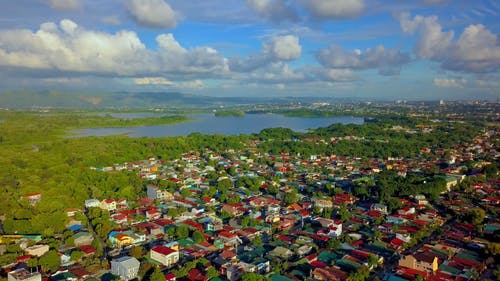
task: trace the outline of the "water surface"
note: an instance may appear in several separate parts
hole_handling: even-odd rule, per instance
[[[301,117],[287,117],[275,114],[247,114],[242,117],[216,117],[212,114],[192,114],[187,116],[193,119],[192,121],[174,124],[120,128],[92,128],[77,130],[75,136],[81,137],[88,136],[104,136],[126,134],[132,137],[153,137],[176,136],[184,136],[198,132],[202,134],[211,134],[234,135],[258,133],[263,129],[280,127],[289,128],[297,132],[305,132],[309,129],[315,129],[321,127],[325,127],[335,123],[348,124],[362,124],[365,120],[361,117],[346,116],[326,117],[309,118]]]

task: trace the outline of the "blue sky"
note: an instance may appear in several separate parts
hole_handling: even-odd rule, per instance
[[[500,2],[495,0],[197,0],[2,0],[0,17],[0,90],[29,89],[65,90],[79,92],[112,91],[149,91],[178,92],[215,96],[303,96],[356,97],[368,100],[383,99],[498,99],[500,95]]]

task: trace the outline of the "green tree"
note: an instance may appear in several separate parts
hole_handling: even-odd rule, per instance
[[[466,213],[466,219],[475,225],[478,226],[483,222],[486,216],[486,212],[481,208],[474,208],[472,209]]]
[[[151,281],[164,281],[166,280],[164,275],[158,267],[155,267],[155,268],[149,279]]]
[[[44,271],[49,272],[54,272],[59,268],[60,264],[60,258],[56,251],[55,250],[51,250],[39,258],[39,263],[42,267]]]
[[[143,257],[144,253],[144,249],[143,247],[139,245],[132,248],[128,251],[129,255],[137,259],[141,259]]]
[[[213,278],[218,277],[219,275],[218,271],[212,266],[210,267],[206,270],[206,276],[207,280],[209,280]]]
[[[202,232],[198,230],[197,230],[195,231],[194,231],[191,238],[192,238],[195,243],[199,243],[203,241],[204,241],[204,236]]]
[[[349,211],[346,206],[342,205],[343,206],[340,206],[337,212],[341,220],[344,222],[350,219],[351,215],[351,213]]]
[[[84,255],[83,252],[79,251],[72,251],[70,257],[72,261],[78,261],[82,259]]]
[[[252,245],[253,245],[257,247],[262,247],[263,245],[263,241],[261,235],[257,235],[252,241]]]
[[[264,281],[263,277],[260,275],[256,273],[252,272],[244,272],[242,275],[241,280],[244,281]]]
[[[184,225],[185,224],[181,224],[176,227],[176,235],[177,239],[182,240],[180,239],[184,239],[188,237],[189,237],[189,230],[188,226]]]

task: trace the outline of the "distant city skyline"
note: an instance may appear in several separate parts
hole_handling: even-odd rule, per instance
[[[285,96],[380,99],[422,100],[499,99],[500,93],[500,2],[493,0],[474,1],[466,0],[96,0],[19,0],[3,1],[0,18],[0,91],[27,89],[32,90],[48,89],[79,92],[126,91],[130,92],[155,91],[191,93],[196,95],[252,97]]]

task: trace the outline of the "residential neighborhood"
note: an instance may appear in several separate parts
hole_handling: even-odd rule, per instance
[[[432,280],[492,280],[496,260],[490,249],[500,227],[500,220],[496,215],[500,206],[500,180],[487,174],[488,159],[498,158],[498,148],[492,144],[500,133],[489,130],[466,145],[457,146],[449,150],[422,147],[420,156],[414,159],[394,158],[368,158],[331,155],[301,155],[284,152],[275,154],[258,152],[257,147],[267,140],[253,141],[242,150],[213,151],[208,149],[183,154],[180,159],[166,160],[153,158],[88,169],[102,173],[136,172],[147,183],[135,199],[115,198],[89,198],[79,206],[67,210],[68,224],[63,239],[65,243],[55,252],[59,267],[49,271],[39,266],[31,266],[33,258],[43,259],[49,253],[50,245],[39,243],[40,236],[2,235],[0,255],[13,245],[19,245],[26,255],[17,257],[17,262],[1,267],[8,280],[84,280],[108,277],[124,280],[149,279],[153,271],[159,270],[166,280],[248,280],[245,274],[254,273],[273,280]],[[377,189],[389,175],[399,180],[421,179],[419,187],[423,193],[402,193],[384,200],[374,200],[374,193],[382,199],[384,190]],[[295,140],[302,142],[335,142],[340,138]],[[37,204],[41,195],[26,194],[29,204]],[[350,136],[349,141],[359,141],[358,137]],[[434,183],[432,191],[424,189]]]

